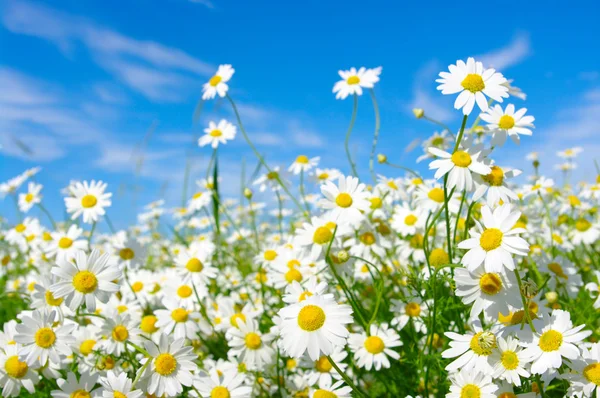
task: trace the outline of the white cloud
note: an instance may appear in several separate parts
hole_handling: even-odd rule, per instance
[[[200,4],[205,6],[210,9],[212,9],[215,7],[211,0],[189,0],[191,3]]]
[[[515,38],[507,45],[501,48],[475,57],[476,60],[483,62],[485,67],[491,67],[501,71],[520,63],[531,54],[531,46],[529,36],[526,34],[522,33],[515,36]]]
[[[0,87],[3,87],[0,91],[0,104],[10,104],[24,106],[29,105],[48,104],[56,101],[56,99],[49,91],[46,84],[28,77],[18,72],[8,68],[0,67]]]

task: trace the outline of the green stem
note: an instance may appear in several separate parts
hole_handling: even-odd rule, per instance
[[[436,124],[440,126],[446,130],[453,136],[454,136],[453,132],[451,130],[447,125],[441,122],[424,115],[423,118],[424,119],[432,123]]]
[[[529,307],[527,304],[527,302],[522,290],[522,283],[521,278],[517,269],[515,268],[514,272],[517,280],[519,291],[524,309],[523,309],[525,313],[526,319],[531,329],[535,334],[536,330],[533,324],[530,316]]]
[[[370,88],[370,93],[373,104],[374,111],[375,115],[375,126],[374,135],[371,153],[369,163],[369,167],[372,178],[374,183],[377,183],[376,176],[374,170],[374,164],[376,148],[378,142],[380,127],[380,118],[379,107],[376,98],[374,90]]]
[[[358,178],[358,174],[356,168],[356,167],[352,159],[349,147],[349,142],[351,134],[353,129],[357,114],[358,100],[358,96],[354,93],[353,100],[353,110],[351,118],[350,124],[347,131],[344,144],[347,157],[351,167],[353,175]]]
[[[363,397],[367,397],[352,381],[337,365],[329,355],[327,355],[327,359],[337,372],[343,379],[352,389],[358,395]]]
[[[88,238],[88,246],[91,246],[91,241],[96,227],[96,223],[95,221],[92,225],[92,226],[89,237]]]
[[[393,164],[387,161],[386,160],[384,164],[385,164],[391,167],[401,169],[409,173],[422,180],[423,180],[422,176],[417,172],[416,171],[411,169],[404,166]]]
[[[462,140],[464,133],[464,131],[468,117],[468,115],[464,115],[458,137],[457,138],[454,148],[453,153],[457,151]]]

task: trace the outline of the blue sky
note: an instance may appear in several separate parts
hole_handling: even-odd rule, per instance
[[[384,66],[376,91],[383,117],[379,152],[385,152],[392,162],[413,166],[419,150],[406,154],[404,149],[413,140],[426,138],[436,127],[412,116],[411,108],[417,106],[456,129],[461,115],[452,109],[453,98],[443,98],[436,90],[435,75],[458,59],[474,56],[504,73],[528,94],[527,101],[514,100],[517,107],[526,106],[536,118],[534,137],[524,139],[519,148],[509,143],[495,157],[501,165],[529,168],[523,156],[534,149],[542,153],[546,174],[557,175],[551,168],[558,161],[555,151],[578,144],[586,148],[576,175],[591,180],[594,159],[600,152],[600,52],[597,2],[584,2],[561,9],[539,2],[499,5],[488,2],[399,2],[307,1],[303,2],[210,0],[28,2],[7,0],[0,5],[0,180],[5,180],[29,167],[40,165],[43,169],[37,180],[44,184],[45,201],[54,214],[62,214],[62,200],[58,191],[72,179],[103,179],[114,194],[113,220],[122,227],[132,220],[133,190],[139,206],[161,197],[176,205],[180,200],[185,161],[191,155],[193,179],[202,177],[211,150],[191,146],[191,140],[210,119],[234,118],[225,102],[210,102],[197,126],[192,126],[192,114],[203,84],[220,63],[231,63],[237,69],[230,86],[251,136],[271,164],[286,166],[298,155],[321,156],[321,165],[348,170],[342,143],[351,112],[351,100],[336,101],[331,92],[339,68]],[[237,193],[242,157],[252,169],[256,161],[238,134],[238,138],[220,151],[220,169],[228,184],[223,185],[226,194]],[[360,99],[358,118],[351,145],[365,177],[374,113],[368,96]],[[144,146],[144,161],[139,173],[134,172],[139,149],[151,125],[156,127]],[[13,204],[6,200],[0,202],[0,214],[11,217]],[[32,155],[19,150],[17,140],[30,147]],[[394,170],[381,168],[377,171],[395,174]]]

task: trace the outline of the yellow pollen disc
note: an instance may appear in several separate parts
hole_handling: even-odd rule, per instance
[[[458,150],[453,155],[452,153],[451,161],[458,167],[467,168],[470,164],[471,166],[472,161],[471,157],[467,152]]]
[[[578,231],[583,232],[587,231],[590,227],[591,229],[591,224],[588,220],[581,218],[579,219],[578,219],[575,225],[575,227]]]
[[[186,269],[191,272],[195,273],[196,272],[201,272],[203,269],[203,264],[199,259],[195,258],[191,258],[187,263],[186,265]]]
[[[417,217],[411,214],[407,216],[406,216],[404,220],[404,223],[409,226],[413,226],[417,221],[418,220]]]
[[[267,173],[267,179],[271,180],[275,180],[278,179],[279,175],[278,172],[274,171],[270,171],[272,172]]]
[[[312,293],[308,291],[305,291],[301,293],[299,297],[299,302],[301,302],[305,300],[309,297],[313,295]]]
[[[164,353],[157,356],[154,361],[154,364],[156,372],[163,376],[168,376],[176,370],[177,366],[177,361],[174,356],[168,353]]]
[[[249,349],[255,350],[261,347],[262,343],[261,338],[257,333],[251,332],[252,333],[248,333],[245,337],[245,346]]]
[[[173,310],[171,314],[172,319],[176,322],[178,323],[185,322],[188,320],[188,311],[182,308],[178,308],[174,310]]]
[[[264,253],[264,259],[268,261],[272,261],[277,257],[277,253],[273,250],[266,250]]]
[[[46,241],[52,241],[53,239],[51,235],[51,234],[46,231],[42,234],[42,237],[45,242]]]
[[[371,204],[370,207],[372,209],[378,209],[382,207],[382,199],[378,197],[374,197],[369,199]]]
[[[553,272],[556,276],[566,279],[568,279],[568,276],[564,273],[563,268],[559,264],[554,262],[549,264],[548,265],[549,270]]]
[[[429,263],[436,268],[449,263],[449,256],[447,252],[443,249],[439,248],[435,248],[437,249],[432,250],[429,257]]]
[[[319,329],[324,325],[326,318],[325,312],[319,306],[313,305],[307,305],[301,309],[298,315],[297,321],[300,328],[303,330],[311,332],[315,331]]]
[[[501,246],[503,234],[499,229],[495,228],[490,228],[485,230],[482,234],[480,238],[480,244],[481,248],[488,252],[496,249]]]
[[[491,354],[493,349],[496,348],[496,338],[492,333],[488,332],[477,332],[472,338],[470,342],[470,348],[478,355],[483,356],[487,356]]]
[[[157,321],[157,317],[153,315],[147,315],[142,318],[141,322],[140,329],[145,333],[151,334],[159,330],[155,325]]]
[[[517,398],[517,395],[513,393],[509,392],[504,392],[504,393],[499,394],[497,398]]]
[[[499,120],[498,124],[499,128],[505,130],[509,130],[513,128],[515,124],[515,121],[513,117],[509,115],[503,115]]]
[[[35,333],[34,338],[35,342],[39,347],[44,348],[48,348],[52,346],[56,340],[56,336],[54,332],[51,328],[45,327],[40,329]]]
[[[409,243],[412,249],[422,249],[423,247],[424,240],[424,236],[420,234],[416,234],[410,239]]]
[[[360,82],[360,78],[357,76],[350,76],[347,80],[347,84],[352,85],[359,84]]]
[[[143,289],[144,285],[142,282],[138,281],[137,281],[132,284],[132,288],[136,293],[141,291]]]
[[[88,271],[78,271],[73,278],[73,285],[75,289],[81,293],[86,294],[91,293],[95,291],[97,287],[98,281],[96,277],[92,272]]]
[[[554,330],[548,330],[541,335],[539,342],[539,346],[542,351],[546,352],[550,352],[558,350],[561,346],[563,341],[563,334]]]
[[[308,157],[304,155],[301,155],[297,157],[295,162],[301,164],[308,164],[309,162],[309,161]]]
[[[392,189],[394,190],[398,190],[399,189],[396,183],[392,180],[391,180],[387,182],[387,186]]]
[[[313,398],[337,398],[338,396],[336,394],[326,390],[320,389],[319,389],[315,391],[313,395]]]
[[[230,317],[230,321],[231,325],[235,327],[239,327],[238,324],[238,320],[240,320],[244,322],[246,322],[246,318],[244,314],[242,313],[236,313]]]
[[[222,77],[218,75],[216,75],[210,78],[209,83],[212,87],[216,87],[222,80]]]
[[[559,235],[557,234],[553,234],[552,237],[555,242],[559,244],[563,244],[564,242],[563,238]]]
[[[501,186],[503,183],[504,175],[503,171],[500,167],[496,166],[492,166],[491,169],[492,170],[490,174],[484,176],[481,178],[491,186]]]
[[[125,305],[118,305],[117,308],[118,313],[123,313],[127,311],[128,309],[129,308]]]
[[[317,227],[313,235],[313,242],[320,245],[330,242],[333,237],[333,232],[332,234],[331,230],[326,227]]]
[[[411,302],[406,305],[405,310],[406,314],[411,317],[417,317],[419,316],[421,312],[421,308],[419,304],[415,302]]]
[[[443,203],[444,201],[444,192],[442,188],[436,188],[438,187],[431,189],[428,194],[428,198],[438,203]]]
[[[369,232],[366,232],[359,236],[359,240],[364,244],[369,246],[374,244],[376,241],[376,239],[373,233]]]
[[[342,193],[338,194],[335,200],[336,204],[339,206],[343,208],[347,208],[349,207],[353,204],[353,200],[351,196],[347,193]]]
[[[213,129],[215,130],[210,131],[209,135],[216,138],[217,137],[219,137],[223,135],[222,131],[217,129]]]
[[[515,352],[511,351],[504,351],[501,356],[501,362],[504,368],[508,370],[513,370],[517,368],[519,364],[519,359]]]
[[[485,273],[480,279],[479,284],[481,291],[488,295],[495,295],[501,291],[502,287],[502,281],[499,275],[495,273]]]
[[[15,226],[15,228],[16,232],[21,233],[25,231],[26,230],[26,226],[23,224],[19,224]]]
[[[93,352],[93,350],[96,344],[96,342],[97,341],[89,339],[91,340],[84,340],[81,344],[79,349],[82,355],[86,356]]]
[[[596,363],[590,364],[585,367],[583,371],[583,374],[586,379],[587,380],[592,383],[598,386],[600,386],[600,363]]]
[[[94,207],[97,203],[97,198],[94,196],[89,194],[82,197],[84,198],[81,199],[81,203],[84,208],[90,208]]]
[[[302,273],[295,268],[291,268],[287,273],[286,271],[285,277],[286,281],[291,284],[294,281],[301,282],[303,278],[303,277]]]
[[[568,199],[569,203],[572,207],[575,207],[581,205],[581,201],[579,200],[577,196],[573,195],[569,195]]]
[[[122,260],[127,261],[133,259],[135,256],[135,254],[133,250],[129,248],[124,248],[119,251],[119,255]]]
[[[287,267],[290,269],[295,268],[300,266],[301,264],[297,259],[293,259],[289,261],[288,260]]]
[[[380,337],[376,336],[368,336],[364,343],[364,346],[367,351],[372,354],[377,354],[381,353],[385,349],[385,345],[383,341]]]
[[[192,288],[187,285],[181,285],[177,290],[177,295],[182,298],[187,298],[191,296],[193,292]]]
[[[325,172],[318,174],[318,179],[323,180],[325,180],[329,178],[329,174]]]
[[[71,247],[73,243],[73,242],[70,238],[66,237],[63,237],[59,240],[58,245],[61,249],[67,249]]]
[[[229,390],[225,387],[221,386],[216,386],[218,387],[213,388],[211,392],[210,398],[230,398],[231,394],[230,396]]]
[[[118,391],[114,391],[113,394],[113,398],[126,398],[128,397],[124,394]]]
[[[63,298],[59,298],[57,299],[55,298],[50,290],[47,290],[45,293],[45,300],[48,305],[53,306],[57,306],[61,305],[64,300]]]
[[[24,362],[19,361],[17,354],[8,358],[5,363],[5,370],[8,375],[14,378],[19,379],[23,378],[27,373],[28,369],[28,365]]]
[[[479,387],[477,385],[473,384],[467,384],[462,387],[460,395],[460,398],[480,398],[481,396],[481,391]]]
[[[30,193],[27,193],[25,197],[25,201],[29,203],[33,201],[34,197],[34,195]]]
[[[1,262],[2,266],[7,266],[11,259],[12,258],[8,255],[6,255],[2,258]]]
[[[327,373],[331,371],[332,367],[331,363],[330,362],[326,356],[322,356],[316,361],[315,362],[315,367],[319,372],[323,373]]]
[[[475,93],[479,92],[485,89],[485,84],[481,76],[477,74],[468,74],[461,83],[462,87],[466,90],[471,91],[469,92]]]
[[[89,392],[82,389],[80,389],[75,391],[70,394],[69,398],[91,398],[91,394]]]
[[[122,325],[117,325],[112,331],[112,337],[115,341],[122,342],[126,340],[129,336],[129,333],[126,327]]]

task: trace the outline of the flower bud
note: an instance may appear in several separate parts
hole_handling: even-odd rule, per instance
[[[253,193],[251,189],[247,188],[245,188],[243,193],[244,195],[247,199],[251,199],[253,195]]]
[[[413,108],[413,113],[417,119],[422,119],[420,118],[424,117],[424,110],[421,108]]]
[[[545,297],[549,304],[554,304],[558,299],[558,295],[556,292],[552,291],[551,292],[547,292],[545,295]]]
[[[531,299],[537,295],[538,291],[538,287],[535,282],[534,282],[530,280],[524,280],[522,284],[521,292],[527,299]]]
[[[387,156],[383,154],[379,154],[378,153],[377,158],[378,163],[382,164],[387,162]]]
[[[349,258],[350,257],[348,252],[344,250],[340,250],[337,254],[336,256],[340,263],[345,263]]]

